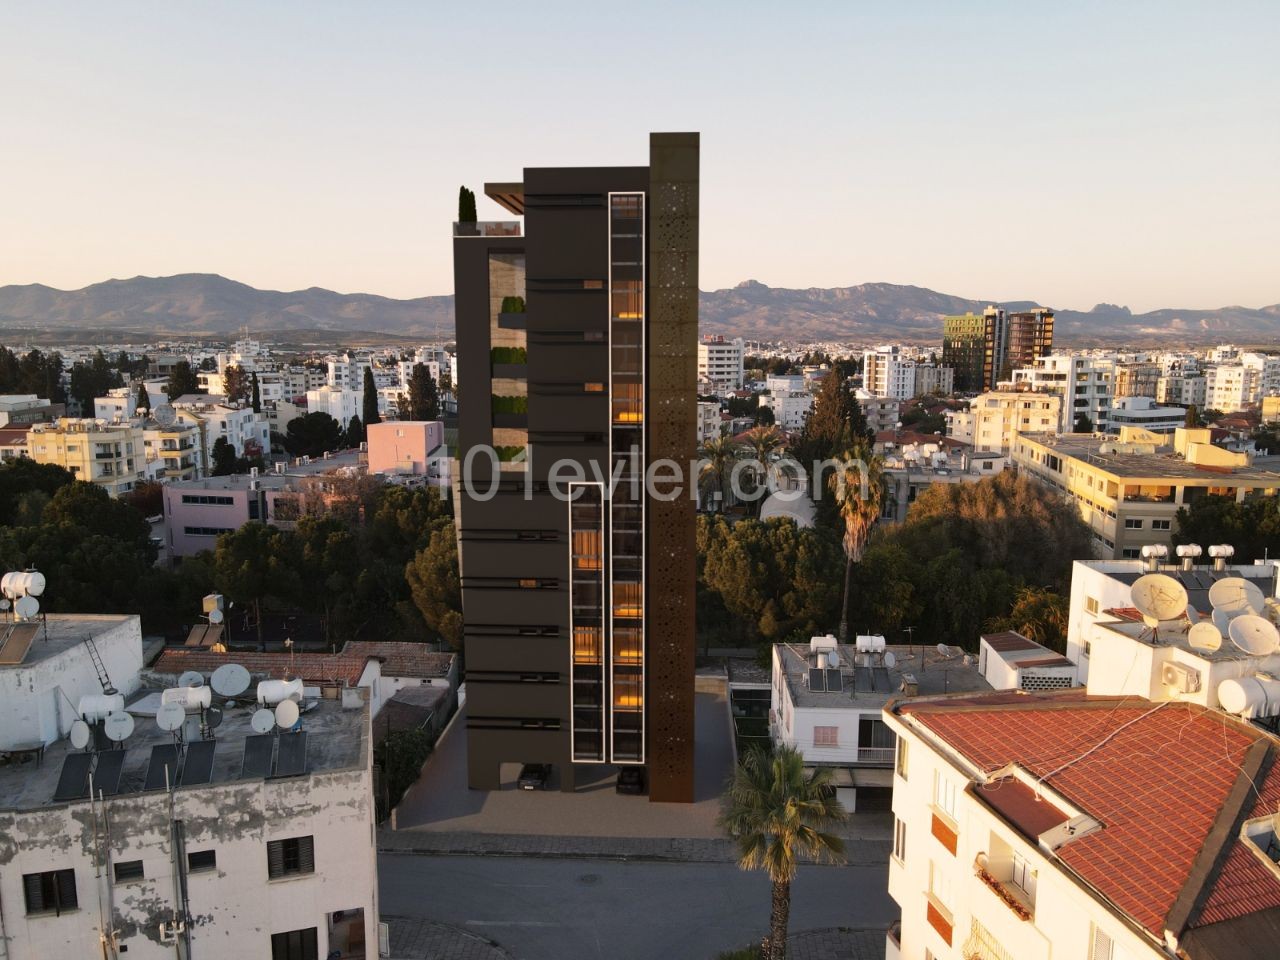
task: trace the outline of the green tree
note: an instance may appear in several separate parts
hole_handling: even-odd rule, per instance
[[[263,643],[262,624],[262,602],[269,597],[291,597],[297,594],[297,552],[289,537],[281,531],[258,521],[249,521],[236,530],[219,536],[214,555],[214,575],[218,590],[232,600],[253,607],[259,645]]]
[[[763,491],[767,483],[768,472],[771,464],[785,447],[785,442],[780,430],[773,426],[757,426],[745,432],[741,439],[739,455],[752,461],[751,480],[753,491]],[[763,493],[754,500],[753,511],[758,516],[763,505],[764,497]]]
[[[251,374],[251,404],[252,410],[256,413],[260,413],[262,408],[260,387],[256,370]]]
[[[363,403],[362,408],[363,422],[366,426],[381,423],[378,404],[378,394],[373,372],[371,367],[366,367],[364,371],[363,386]]]
[[[1188,405],[1185,412],[1184,424],[1186,428],[1192,429],[1197,428],[1202,426],[1199,413],[1195,405]]]
[[[846,643],[848,638],[848,614],[853,565],[860,560],[872,528],[880,515],[884,494],[883,458],[873,453],[867,444],[861,443],[848,451],[842,458],[840,469],[829,477],[828,484],[835,497],[843,527],[843,544],[846,560],[845,565],[844,588],[838,637],[841,643]]]
[[[361,443],[365,442],[366,436],[366,431],[358,415],[353,415],[346,428],[344,437],[345,445],[352,448],[359,447]]]
[[[709,509],[722,511],[728,507],[731,498],[729,483],[733,466],[737,458],[737,447],[731,438],[722,436],[713,438],[704,443],[699,451],[700,455],[698,483],[704,502],[709,505]]]
[[[1094,428],[1093,421],[1083,412],[1076,417],[1073,427],[1073,432],[1079,434],[1092,433]]]
[[[141,514],[144,518],[163,514],[163,485],[155,481],[140,481],[130,490],[119,498],[127,503]]]
[[[431,535],[428,545],[407,564],[403,573],[409,586],[413,602],[429,628],[455,649],[461,649],[462,631],[461,597],[455,531],[450,525],[437,528]]]
[[[211,452],[212,466],[211,472],[213,476],[228,476],[237,472],[237,456],[233,445],[224,437],[219,436],[215,441]]]
[[[424,364],[418,363],[412,368],[409,384],[408,407],[408,419],[416,421],[434,421],[439,419],[439,403],[435,381],[431,376],[429,368]]]
[[[843,863],[844,842],[834,830],[846,821],[848,816],[836,798],[829,768],[819,768],[807,775],[803,756],[792,746],[780,746],[770,756],[757,749],[750,750],[737,766],[724,798],[719,824],[738,845],[740,869],[749,870],[762,869],[772,884],[770,932],[762,944],[762,960],[785,960],[792,884],[801,856]]]
[[[825,377],[798,440],[793,448],[793,453],[808,472],[814,462],[837,457],[857,442],[872,439],[865,416],[851,386],[833,371]]]
[[[1213,544],[1230,544],[1235,548],[1234,563],[1248,563],[1266,558],[1280,557],[1280,501],[1275,497],[1251,497],[1239,504],[1230,496],[1201,496],[1179,509],[1176,515],[1176,532],[1172,539],[1176,545],[1195,543],[1206,547]]]
[[[251,384],[249,375],[241,365],[228,365],[223,372],[223,392],[230,403],[239,403],[248,402],[251,395]]]
[[[326,452],[336,450],[341,446],[343,430],[339,422],[325,412],[314,411],[295,418],[286,426],[285,447],[292,456],[321,456]]]
[[[149,553],[154,561],[154,550],[150,545],[150,526],[140,512],[128,503],[111,497],[104,488],[94,483],[76,481],[58,488],[43,513],[44,524],[72,527],[90,534],[97,534],[124,542]]]
[[[1027,586],[1019,589],[1011,609],[1007,616],[996,619],[989,624],[990,629],[1016,631],[1023,636],[1065,655],[1069,608],[1067,598],[1044,587]]]
[[[15,522],[14,516],[21,498],[32,492],[40,492],[50,499],[63,487],[74,483],[74,477],[67,469],[54,464],[40,464],[24,456],[0,464],[0,526],[7,526]]]
[[[138,411],[145,410],[150,410],[151,403],[147,391],[145,382],[139,381],[135,405]]]
[[[458,211],[458,222],[474,224],[477,220],[476,207],[476,200],[474,192],[462,185],[459,192]]]
[[[197,375],[187,360],[180,360],[174,366],[169,377],[166,392],[168,397],[171,402],[184,395],[202,393]]]
[[[89,361],[75,364],[72,369],[70,391],[72,398],[78,403],[83,416],[93,416],[95,398],[107,395],[108,391],[123,385],[123,381],[118,370],[114,369],[100,348]]]

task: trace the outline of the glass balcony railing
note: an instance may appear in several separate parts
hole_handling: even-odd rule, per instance
[[[458,237],[521,237],[521,223],[517,221],[478,221],[476,222],[453,222],[453,236]]]

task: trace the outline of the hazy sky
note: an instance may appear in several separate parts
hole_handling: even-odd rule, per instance
[[[1033,298],[1061,308],[1087,308],[1101,300],[1149,309],[1280,302],[1280,2],[864,2],[498,3],[121,3],[9,3],[0,8],[0,284],[38,282],[69,289],[112,277],[210,271],[275,290],[319,286],[402,297],[452,292],[450,233],[458,185],[519,178],[524,165],[644,164],[649,130],[702,131],[702,288],[712,290],[752,277],[773,286],[833,286],[878,281],[914,284],[974,298]],[[501,218],[505,211],[481,197],[480,217]]]

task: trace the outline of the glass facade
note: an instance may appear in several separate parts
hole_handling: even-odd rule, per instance
[[[615,479],[609,505],[610,609],[609,689],[611,746],[610,759],[614,763],[644,762],[644,447],[645,297],[644,288],[645,214],[643,193],[616,193],[609,196],[610,409],[610,470]]]
[[[604,590],[604,514],[602,485],[591,483],[571,484],[570,517],[571,567],[570,590],[572,648],[571,671],[572,703],[572,749],[574,761],[601,762],[605,761]]]

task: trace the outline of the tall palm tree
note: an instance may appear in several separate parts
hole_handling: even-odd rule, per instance
[[[700,449],[701,464],[699,470],[698,482],[704,496],[710,499],[716,491],[721,494],[721,511],[727,504],[728,495],[727,487],[733,464],[737,456],[737,448],[730,438],[722,436],[707,440]]]
[[[740,852],[739,867],[745,870],[764,869],[772,884],[770,931],[762,944],[762,960],[784,960],[789,917],[791,886],[801,856],[843,862],[844,841],[830,830],[846,821],[847,814],[836,798],[829,769],[819,768],[810,775],[805,773],[803,756],[792,746],[778,746],[771,755],[756,747],[748,751],[739,764],[724,798],[720,824],[737,843]]]
[[[880,514],[884,496],[884,459],[873,453],[866,444],[857,444],[840,458],[841,466],[828,480],[844,525],[843,545],[846,557],[846,566],[839,632],[839,641],[844,644],[848,638],[848,610],[853,564],[860,560],[871,530]]]
[[[758,491],[766,484],[770,462],[778,452],[784,448],[785,441],[781,431],[775,426],[757,426],[743,433],[740,450],[743,455],[761,465],[758,470],[753,470],[753,481]],[[758,517],[763,504],[763,496],[758,496],[754,503],[754,510]]]

